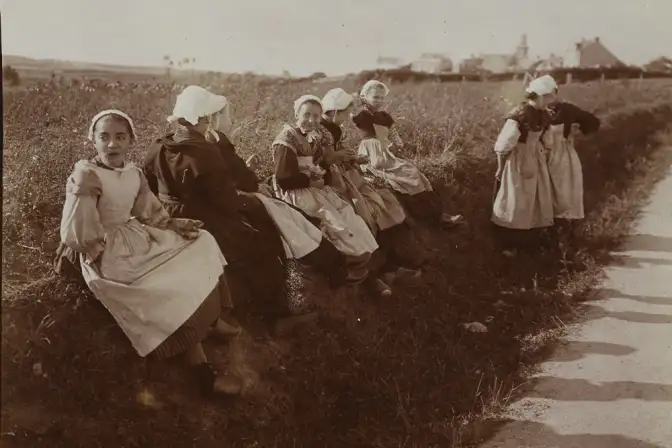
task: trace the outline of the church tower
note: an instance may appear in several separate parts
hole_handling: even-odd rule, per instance
[[[526,69],[529,65],[529,48],[527,42],[527,34],[522,34],[520,42],[515,51],[514,56],[514,61],[516,66],[520,69]]]
[[[525,59],[529,57],[529,48],[527,44],[527,36],[528,35],[524,34],[521,36],[521,40],[516,50],[516,55],[517,59]]]

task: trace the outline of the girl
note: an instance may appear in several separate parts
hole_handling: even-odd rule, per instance
[[[394,264],[412,268],[397,270],[417,278],[422,274],[418,269],[428,260],[427,253],[419,248],[419,243],[415,241],[406,221],[406,215],[403,208],[392,192],[386,188],[375,189],[363,176],[357,163],[359,156],[352,151],[343,147],[343,134],[342,125],[347,119],[354,104],[354,97],[340,88],[329,90],[322,100],[324,110],[321,122],[322,144],[327,153],[333,153],[332,176],[341,178],[341,182],[336,183],[339,194],[348,199],[356,211],[366,222],[378,241],[390,267]]]
[[[363,104],[363,108],[353,115],[352,119],[363,139],[359,147],[360,163],[364,165],[366,170],[376,177],[384,181],[394,190],[400,194],[400,198],[411,214],[433,223],[437,223],[450,227],[463,221],[460,215],[452,216],[443,210],[440,197],[433,189],[428,179],[413,164],[392,154],[391,147],[403,148],[403,142],[393,126],[394,120],[388,113],[382,110],[385,98],[389,92],[387,86],[380,81],[371,80],[364,85],[360,93]]]
[[[500,232],[515,238],[522,237],[526,240],[529,232],[519,232],[548,227],[553,225],[553,208],[552,191],[545,152],[547,146],[543,136],[550,123],[550,118],[545,109],[555,89],[555,82],[543,77],[532,81],[527,90],[527,101],[510,113],[495,143],[494,150],[497,155],[496,190],[491,221],[501,229],[508,229],[510,232]],[[516,253],[506,251],[507,255]]]
[[[331,186],[332,177],[320,143],[320,135],[317,131],[322,113],[322,106],[319,98],[311,95],[304,95],[295,101],[294,108],[296,123],[292,125],[285,125],[272,144],[272,149],[275,166],[274,184],[279,197],[303,210],[309,216],[318,219],[323,231],[327,237],[341,253],[345,254],[349,265],[349,281],[356,283],[362,281],[368,277],[367,266],[371,256],[378,247],[374,237],[363,220],[356,214],[351,206],[339,196]],[[374,280],[377,291],[384,296],[391,296],[391,288],[380,280]]]
[[[560,221],[563,226],[584,218],[583,189],[583,176],[581,163],[574,146],[574,136],[579,129],[584,135],[598,131],[601,123],[599,118],[575,105],[558,99],[557,95],[558,89],[552,77],[548,80],[549,86],[555,86],[553,93],[549,95],[550,103],[548,110],[550,117],[550,127],[548,131],[549,146],[548,167],[552,188],[554,215],[556,222]]]
[[[109,310],[140,356],[151,355],[159,360],[184,352],[200,383],[203,392],[236,393],[240,388],[240,382],[233,378],[219,377],[209,364],[201,343],[211,327],[220,336],[236,336],[242,329],[225,321],[222,315],[233,307],[223,272],[227,262],[210,234],[200,229],[201,222],[171,219],[151,191],[141,170],[126,160],[126,155],[137,138],[133,122],[125,113],[117,110],[105,110],[92,119],[88,135],[97,150],[97,157],[77,162],[66,184],[66,196],[60,229],[62,244],[75,253],[79,261],[83,278],[94,295]]]
[[[287,300],[286,259],[303,259],[317,251],[329,259],[332,279],[336,285],[346,277],[345,261],[334,248],[330,251],[328,245],[323,243],[322,232],[286,203],[271,199],[257,191],[256,175],[244,170],[245,163],[240,160],[226,136],[217,129],[230,129],[229,100],[197,86],[188,86],[177,98],[173,113],[169,120],[177,125],[177,131],[158,140],[149,148],[145,160],[145,170],[152,189],[156,191],[172,216],[198,219],[204,222],[205,228],[212,232],[229,262],[227,270],[234,291],[264,305],[264,311],[281,318],[292,311]],[[250,194],[241,194],[239,190],[249,190]]]

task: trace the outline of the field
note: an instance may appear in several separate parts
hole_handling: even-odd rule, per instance
[[[244,397],[224,402],[203,401],[188,387],[178,366],[155,365],[138,358],[107,312],[85,291],[59,281],[51,272],[66,178],[76,160],[93,154],[85,136],[91,116],[111,106],[125,111],[135,118],[141,139],[131,156],[141,161],[145,146],[168,129],[165,122],[180,86],[140,84],[96,88],[33,86],[4,91],[2,342],[2,446],[93,447],[199,446],[204,447],[431,447],[468,446],[487,432],[487,423],[509,399],[563,328],[580,310],[579,306],[597,279],[608,252],[626,235],[638,204],[669,161],[667,152],[655,148],[672,143],[672,81],[625,82],[566,86],[561,95],[598,114],[605,124],[598,135],[578,140],[585,174],[587,217],[576,238],[562,247],[511,259],[502,256],[492,242],[489,218],[495,162],[492,146],[505,113],[521,98],[521,84],[505,83],[412,84],[393,86],[389,108],[398,119],[401,137],[409,144],[407,157],[415,160],[433,180],[450,211],[463,214],[470,225],[452,233],[420,229],[423,240],[437,255],[418,288],[397,288],[395,298],[385,303],[347,294],[321,298],[320,322],[285,337],[274,337],[255,324],[227,351],[220,349],[215,361],[248,379]],[[250,83],[210,87],[232,100],[236,128],[232,139],[242,155],[259,154],[264,161],[260,174],[270,173],[270,144],[281,123],[292,118],[292,101],[304,92],[321,95],[333,86],[325,83],[257,86]],[[476,321],[486,324],[488,333],[467,333],[462,324]]]

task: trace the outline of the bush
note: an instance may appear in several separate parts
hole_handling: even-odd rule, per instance
[[[3,80],[8,83],[12,86],[16,86],[20,85],[21,81],[20,75],[19,75],[18,71],[9,65],[3,67]]]

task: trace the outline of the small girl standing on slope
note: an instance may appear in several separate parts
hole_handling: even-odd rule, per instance
[[[427,221],[448,226],[452,226],[462,221],[462,215],[451,216],[448,212],[444,212],[440,197],[434,190],[426,176],[412,163],[393,154],[390,148],[403,148],[403,142],[393,126],[394,120],[390,114],[382,110],[385,98],[389,92],[387,86],[380,81],[372,80],[366,83],[361,90],[360,95],[363,102],[363,107],[351,117],[353,121],[363,139],[358,149],[359,161],[367,171],[377,178],[383,180],[395,191],[399,194],[400,199],[412,215]]]
[[[546,108],[551,100],[555,87],[555,83],[546,78],[538,78],[531,82],[527,90],[527,100],[508,114],[494,146],[494,151],[497,155],[496,190],[491,220],[495,225],[499,235],[506,240],[504,244],[512,243],[516,246],[523,244],[536,247],[535,229],[543,229],[553,226],[554,220],[552,190],[546,155],[548,144],[547,132],[550,124],[550,118]],[[512,255],[516,252],[506,250],[505,255]]]

